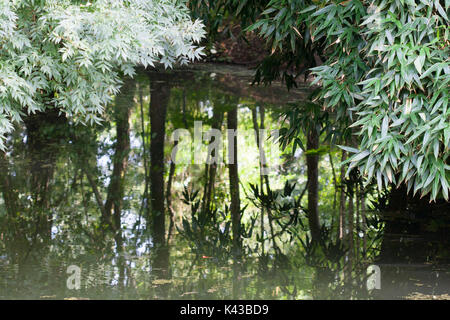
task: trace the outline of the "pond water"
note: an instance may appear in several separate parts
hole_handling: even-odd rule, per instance
[[[198,64],[191,67],[164,72],[140,71],[134,79],[125,79],[122,91],[107,109],[104,123],[91,126],[78,125],[52,111],[28,117],[8,140],[8,150],[0,153],[0,299],[241,299],[400,298],[408,296],[434,295],[445,298],[450,288],[450,271],[446,263],[397,261],[384,264],[376,259],[382,249],[383,224],[376,220],[364,236],[365,251],[356,257],[353,270],[345,270],[346,257],[331,240],[328,255],[308,250],[306,215],[296,205],[306,186],[306,168],[302,151],[281,150],[275,141],[282,122],[279,116],[291,104],[306,100],[311,90],[306,84],[288,92],[281,83],[268,87],[251,85],[252,71],[244,68],[220,65]],[[337,216],[333,185],[334,166],[339,162],[338,154],[329,151],[320,156],[320,219],[334,232]],[[381,290],[367,291],[367,266],[376,263],[381,269]],[[235,243],[231,210],[237,202],[241,211],[241,243]],[[255,189],[271,192],[279,210],[275,214],[262,205]],[[213,136],[217,147],[208,155],[209,135]],[[237,128],[237,144],[229,137],[228,128]],[[236,157],[228,157],[232,149]]]

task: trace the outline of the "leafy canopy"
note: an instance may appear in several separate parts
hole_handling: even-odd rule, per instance
[[[197,46],[204,34],[204,25],[198,20],[192,21],[183,1],[169,0],[99,0],[94,2],[59,0],[0,0],[0,148],[4,148],[5,135],[13,130],[13,123],[20,121],[23,115],[55,108],[72,120],[91,123],[98,122],[106,104],[111,101],[111,96],[119,91],[122,75],[134,76],[134,66],[141,65],[145,67],[161,63],[167,68],[176,63],[184,64],[202,57],[202,48]]]
[[[337,120],[351,125],[357,132],[359,148],[341,147],[354,154],[348,159],[349,171],[356,168],[366,177],[366,183],[376,180],[380,189],[391,184],[398,185],[404,183],[415,193],[420,191],[422,196],[430,194],[433,201],[442,195],[448,202],[450,186],[450,111],[448,107],[450,73],[448,16],[450,1],[429,0],[317,1],[296,1],[272,0],[260,20],[254,26],[260,29],[262,34],[272,42],[274,50],[287,51],[299,58],[301,53],[296,53],[297,43],[302,43],[305,48],[309,42],[324,46],[324,51],[320,53],[326,60],[324,64],[311,69],[321,89],[316,99],[328,110],[336,112]]]

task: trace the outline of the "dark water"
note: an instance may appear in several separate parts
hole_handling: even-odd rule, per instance
[[[192,68],[165,72],[140,72],[134,80],[126,79],[121,93],[107,109],[104,124],[92,126],[77,125],[51,111],[27,118],[8,140],[8,150],[0,153],[0,299],[65,299],[69,298],[112,299],[267,299],[357,298],[448,297],[450,272],[447,263],[433,264],[425,258],[411,265],[409,259],[386,263],[379,260],[383,237],[382,223],[374,223],[364,234],[367,250],[359,249],[350,272],[344,267],[347,256],[332,246],[326,254],[308,250],[306,216],[300,212],[296,223],[291,222],[295,204],[306,184],[305,162],[301,152],[281,151],[274,142],[275,129],[280,128],[279,113],[288,108],[288,103],[306,100],[310,90],[306,85],[287,92],[281,84],[265,87],[251,87],[252,71],[241,68],[209,65],[198,65]],[[237,254],[232,234],[231,199],[236,188],[230,178],[227,157],[227,117],[234,112],[237,117],[238,196],[242,215],[242,243]],[[334,233],[336,221],[332,165],[339,162],[337,154],[322,155],[320,165],[320,203],[321,219]],[[215,127],[225,141],[215,153],[223,158],[217,165],[206,163],[207,140],[196,145],[195,127],[206,131]],[[276,202],[284,215],[272,221],[267,212],[259,207],[251,187],[265,185],[265,181],[278,196]],[[366,291],[367,266],[378,263],[381,271],[381,290]],[[259,129],[264,125],[264,145],[267,175],[261,178],[260,154],[256,145],[255,120]],[[186,137],[177,144],[171,139],[177,128]],[[285,192],[286,182],[296,183],[291,192]],[[391,248],[401,242],[397,236]],[[279,233],[274,241],[268,236]]]

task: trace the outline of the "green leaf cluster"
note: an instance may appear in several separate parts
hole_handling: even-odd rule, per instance
[[[24,115],[55,108],[73,121],[88,123],[100,122],[105,107],[120,88],[123,75],[133,76],[135,67],[139,65],[146,67],[160,63],[169,68],[175,63],[184,64],[200,58],[203,53],[202,48],[197,46],[204,35],[203,24],[198,20],[192,22],[188,10],[183,1],[169,0],[100,0],[91,2],[62,0],[0,0],[0,148],[4,148],[5,136],[13,130],[13,123],[20,121]]]
[[[338,116],[349,116],[352,121],[351,127],[356,128],[359,139],[359,149],[348,161],[350,170],[356,167],[365,175],[367,184],[375,178],[379,188],[406,183],[409,191],[418,192],[423,196],[430,194],[433,201],[441,196],[449,200],[449,173],[450,111],[448,107],[450,74],[448,12],[450,1],[419,1],[383,0],[370,2],[362,1],[333,2],[313,14],[314,36],[325,38],[331,54],[325,65],[315,68],[316,81],[322,85],[322,91],[319,96],[327,107],[336,109]]]
[[[450,71],[449,50],[449,0],[388,0],[302,1],[272,0],[257,22],[250,28],[259,32],[271,44],[274,58],[278,51],[284,56],[276,61],[286,63],[288,68],[301,65],[313,66],[312,57],[320,56],[325,59],[324,63],[309,69],[315,77],[313,84],[321,88],[314,101],[336,116],[336,121],[350,126],[358,138],[358,148],[348,160],[349,171],[356,168],[366,177],[366,184],[376,180],[380,189],[389,185],[407,184],[409,190],[422,196],[429,195],[432,201],[442,197],[448,201],[450,186],[450,150],[450,112],[448,107]],[[295,82],[296,73],[291,77]]]

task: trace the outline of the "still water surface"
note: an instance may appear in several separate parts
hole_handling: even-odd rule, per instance
[[[9,139],[7,152],[0,155],[0,299],[65,299],[73,297],[95,299],[249,299],[376,298],[400,298],[417,292],[444,297],[449,291],[449,270],[446,264],[434,265],[427,263],[381,265],[383,287],[371,294],[365,291],[366,278],[361,275],[349,290],[341,286],[342,269],[331,262],[316,266],[306,257],[299,241],[292,240],[294,236],[304,240],[301,223],[296,228],[300,234],[282,236],[274,243],[266,238],[271,229],[270,220],[258,218],[261,212],[255,203],[250,185],[262,184],[254,121],[269,137],[281,124],[278,115],[288,104],[306,100],[310,90],[306,84],[287,92],[281,84],[265,87],[251,86],[252,71],[238,67],[199,64],[193,67],[169,72],[140,72],[134,80],[126,79],[121,93],[107,110],[105,123],[94,126],[76,125],[52,112],[27,118]],[[239,258],[233,253],[230,232],[230,184],[227,165],[223,160],[217,166],[205,164],[207,144],[204,140],[198,150],[193,144],[196,122],[204,132],[216,127],[226,140],[226,113],[236,109],[239,132],[237,150],[240,202],[243,209],[244,249]],[[305,185],[305,164],[301,152],[280,151],[272,140],[264,139],[268,183],[272,190],[283,190],[286,181],[297,184],[290,196],[280,196],[279,201],[288,203],[301,193]],[[329,224],[333,223],[332,167],[324,155],[320,170],[322,220]],[[361,259],[361,272],[376,259],[381,239],[374,239],[373,252]],[[177,144],[171,139],[175,129],[188,130],[187,138]],[[159,209],[165,212],[166,219],[152,218]],[[218,153],[226,160],[227,152],[222,149]],[[75,279],[76,271],[80,271],[79,280]]]

